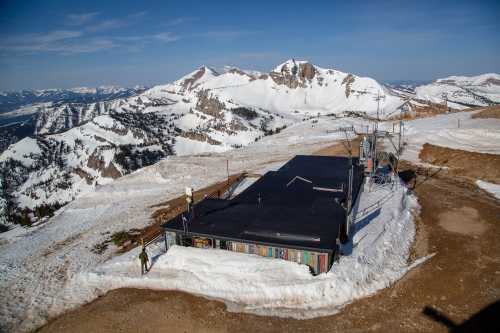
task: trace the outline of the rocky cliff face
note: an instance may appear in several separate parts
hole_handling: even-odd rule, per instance
[[[304,88],[312,81],[316,74],[316,68],[312,64],[303,61],[297,62],[294,60],[285,63],[279,66],[272,72],[269,74],[275,83],[281,85],[285,85],[290,88],[294,89],[299,87]]]

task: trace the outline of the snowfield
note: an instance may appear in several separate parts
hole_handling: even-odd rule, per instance
[[[487,182],[479,180],[477,180],[476,183],[480,188],[488,192],[495,197],[500,200],[500,185]]]
[[[186,186],[201,188],[226,178],[226,160],[229,160],[230,174],[246,170],[259,173],[280,166],[297,154],[308,154],[329,145],[343,137],[342,133],[327,133],[335,127],[355,125],[359,128],[368,124],[359,119],[334,120],[327,117],[294,124],[278,134],[266,137],[247,147],[222,153],[208,153],[196,156],[170,156],[156,164],[139,170],[105,185],[97,187],[95,191],[85,194],[56,212],[55,216],[46,222],[30,229],[19,227],[0,234],[0,298],[11,300],[0,304],[0,329],[11,331],[29,331],[44,324],[46,320],[82,303],[85,298],[68,287],[68,283],[80,273],[91,270],[114,256],[113,247],[99,255],[92,251],[93,247],[103,242],[114,232],[145,227],[151,222],[152,205],[174,198],[182,194]]]
[[[219,250],[174,247],[164,254],[162,241],[149,248],[154,263],[150,274],[141,277],[137,248],[118,257],[112,244],[100,254],[96,249],[114,233],[149,226],[152,222],[153,206],[182,195],[186,186],[200,189],[226,178],[226,160],[231,174],[247,171],[261,174],[279,167],[298,154],[309,154],[343,139],[344,133],[331,131],[339,127],[353,126],[361,132],[374,123],[358,118],[335,118],[357,114],[387,118],[399,113],[399,108],[411,98],[410,106],[424,106],[427,101],[442,103],[445,97],[451,107],[484,106],[500,102],[500,74],[486,74],[475,77],[449,77],[415,89],[415,94],[397,92],[372,79],[316,66],[304,61],[288,60],[267,74],[230,68],[221,74],[204,66],[174,82],[145,90],[108,87],[14,93],[10,96],[20,102],[34,100],[4,117],[25,116],[36,113],[35,136],[16,139],[0,156],[0,161],[13,177],[6,177],[13,190],[7,197],[20,208],[34,208],[42,204],[70,203],[57,211],[53,217],[40,219],[30,228],[16,227],[0,235],[0,331],[25,332],[38,328],[49,319],[92,300],[112,289],[126,287],[179,290],[224,301],[230,310],[303,319],[335,313],[353,300],[370,295],[400,279],[409,269],[425,260],[408,261],[415,230],[413,218],[419,209],[416,199],[396,178],[386,185],[364,184],[360,198],[354,208],[356,214],[353,241],[343,247],[344,256],[326,273],[312,277],[307,266],[285,261]],[[471,119],[472,112],[459,112],[405,122],[403,139],[407,142],[402,159],[420,163],[418,155],[425,143],[477,152],[500,154],[500,119]],[[498,185],[478,181],[477,185],[499,197]],[[51,103],[63,97],[75,100],[78,96],[89,98],[87,103]],[[248,179],[234,190],[233,195],[252,183]],[[392,130],[393,122],[380,123],[380,129]],[[8,203],[0,200],[0,213]]]
[[[25,208],[33,210],[40,206],[65,204],[115,178],[156,162],[168,155],[182,156],[206,153],[220,153],[239,147],[246,146],[286,127],[320,115],[350,115],[349,111],[374,115],[379,104],[382,117],[395,113],[405,100],[374,80],[316,66],[307,62],[289,60],[268,73],[256,77],[236,68],[220,73],[204,66],[172,83],[157,86],[130,97],[87,103],[47,103],[41,106],[27,135],[33,135],[32,139],[22,141],[8,131],[5,145],[13,142],[0,156],[0,166],[13,171],[6,180],[11,207],[19,212]],[[75,91],[88,92],[93,90],[82,88]],[[163,149],[152,149],[160,144]]]
[[[152,271],[146,277],[140,277],[136,250],[116,258],[112,246],[100,255],[91,250],[115,232],[144,227],[151,222],[152,205],[177,197],[189,186],[199,189],[226,178],[225,160],[229,160],[230,173],[246,171],[260,173],[279,167],[296,154],[309,154],[343,138],[343,134],[331,132],[334,128],[354,125],[359,131],[371,123],[360,119],[320,117],[291,125],[278,134],[266,137],[244,148],[220,152],[205,152],[200,155],[173,156],[101,186],[77,199],[58,211],[54,217],[44,223],[29,229],[19,227],[0,235],[0,298],[9,301],[0,303],[0,330],[25,332],[43,325],[47,319],[89,301],[111,289],[126,286],[132,287],[182,290],[225,301],[230,310],[300,318],[331,314],[355,299],[369,295],[388,286],[404,275],[412,266],[407,260],[415,229],[412,216],[418,211],[416,199],[406,193],[406,188],[396,182],[392,185],[395,191],[391,195],[390,188],[365,185],[357,209],[356,230],[352,244],[343,249],[345,254],[329,273],[313,277],[309,275],[307,267],[288,262],[223,251],[175,248],[163,255],[160,243],[150,255],[155,261]],[[408,145],[403,158],[418,162],[418,152],[425,142],[473,151],[499,153],[500,121],[489,119],[470,119],[471,113],[455,113],[405,122],[405,135]],[[380,209],[372,210],[373,204],[380,200],[384,203]],[[392,129],[392,123],[380,125]]]
[[[422,146],[426,143],[454,149],[459,149],[467,151],[494,154],[500,154],[500,119],[472,119],[471,117],[475,112],[463,112],[453,113],[427,118],[418,119],[404,123],[404,138],[407,144],[401,158],[416,163],[421,162],[418,156]],[[387,123],[382,126],[382,129],[385,125],[388,130],[392,129],[391,123]]]
[[[436,80],[436,81],[426,85],[419,86],[415,88],[416,97],[420,99],[427,100],[436,103],[442,103],[447,99],[451,108],[464,109],[471,106],[486,106],[491,104],[500,102],[500,74],[492,73],[487,73],[481,75],[468,77],[466,76],[452,76]]]
[[[89,301],[112,289],[126,287],[179,290],[225,301],[229,310],[302,319],[337,313],[342,307],[356,299],[370,295],[398,280],[413,266],[408,263],[409,252],[415,233],[413,218],[419,207],[415,197],[407,194],[407,188],[396,182],[381,186],[364,185],[363,194],[357,208],[360,216],[355,225],[356,232],[351,243],[344,246],[343,250],[347,255],[334,264],[330,272],[312,276],[307,266],[287,261],[215,249],[203,249],[174,246],[165,255],[162,240],[149,249],[153,264],[150,273],[141,277],[138,248],[101,265],[90,271],[78,274],[70,284],[75,293]],[[386,200],[382,208],[375,208],[373,204],[381,200]],[[412,265],[418,264],[427,258],[423,258]]]

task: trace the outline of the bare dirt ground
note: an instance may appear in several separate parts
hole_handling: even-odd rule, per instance
[[[350,148],[353,156],[359,156],[359,145],[361,141],[361,136],[357,136],[357,137],[353,139],[349,144],[345,139],[340,143],[329,146],[319,150],[314,153],[314,155],[327,156],[348,156],[349,152],[348,149]]]
[[[447,107],[444,103],[433,103],[429,101],[418,101],[422,103],[422,106],[412,105],[411,109],[412,109],[410,113],[406,113],[402,118],[404,120],[408,120],[420,118],[424,118],[433,117],[437,115],[449,113],[460,112],[464,111],[460,110]],[[389,118],[389,120],[400,120],[401,116],[398,114]],[[476,108],[471,108],[466,111],[472,111]]]
[[[432,253],[437,253],[432,259],[411,271],[394,285],[370,297],[353,302],[336,315],[308,320],[298,320],[227,312],[223,303],[173,291],[161,291],[130,289],[115,290],[89,304],[53,320],[39,331],[44,332],[280,332],[447,332],[449,327],[455,332],[500,332],[498,316],[500,312],[500,201],[475,186],[470,180],[441,170],[419,168],[403,162],[400,167],[402,177],[413,187],[422,208],[417,223],[417,235],[412,254],[413,259]]]
[[[500,118],[500,105],[496,105],[498,106],[494,106],[486,108],[484,110],[473,115],[472,118]]]
[[[419,157],[422,161],[438,166],[447,167],[446,172],[450,174],[462,177],[466,177],[473,182],[475,179],[479,179],[500,184],[500,155],[472,152],[456,149],[447,148],[426,143],[420,152]]]

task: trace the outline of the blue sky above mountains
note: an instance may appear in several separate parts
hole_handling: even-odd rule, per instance
[[[318,65],[372,77],[382,81],[409,79],[423,80],[458,74],[472,75],[487,72],[500,72],[500,23],[498,19],[500,5],[498,1],[287,1],[87,1],[81,2],[59,1],[1,1],[0,7],[0,90],[111,84],[130,86],[138,84],[152,85],[171,81],[203,64],[215,67],[231,65],[243,68],[267,71],[288,58],[307,59]]]

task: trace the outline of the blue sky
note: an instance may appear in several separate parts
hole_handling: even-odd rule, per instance
[[[12,1],[0,0],[0,90],[86,86],[113,84],[125,86],[148,85],[170,82],[204,64],[217,68],[225,65],[267,71],[289,58],[306,59],[320,66],[373,77],[380,81],[403,80],[428,80],[455,74],[471,75],[488,72],[500,72],[500,1],[257,1],[102,1]]]

